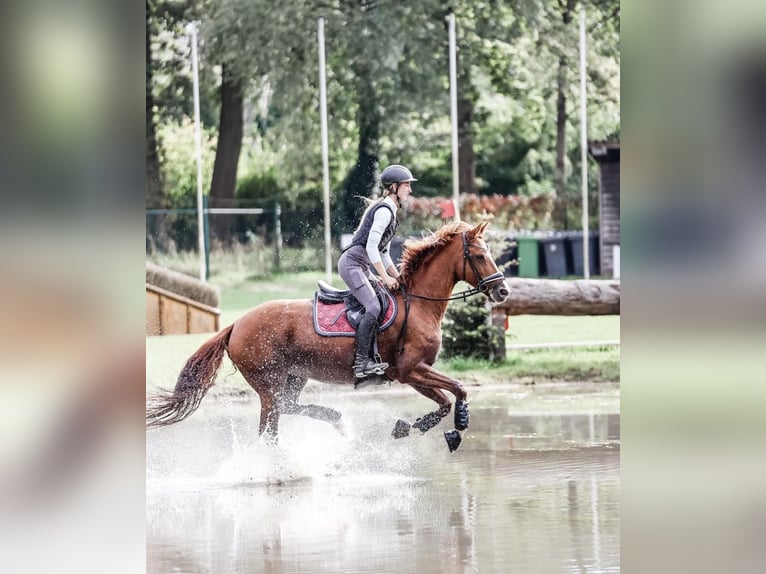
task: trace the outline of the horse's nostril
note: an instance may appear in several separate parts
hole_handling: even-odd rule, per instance
[[[507,298],[509,295],[509,290],[506,288],[504,287],[499,290],[498,295],[503,299]]]

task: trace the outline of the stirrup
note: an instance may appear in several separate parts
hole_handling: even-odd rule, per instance
[[[383,375],[385,371],[389,366],[389,364],[384,362],[378,363],[375,362],[371,359],[367,359],[366,361],[360,364],[358,363],[353,366],[354,374],[357,379],[362,379],[371,375]]]

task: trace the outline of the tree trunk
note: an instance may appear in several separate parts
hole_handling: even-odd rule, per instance
[[[167,207],[164,192],[158,149],[154,108],[153,85],[153,67],[151,45],[151,17],[150,4],[147,0],[146,5],[145,55],[146,73],[145,94],[146,170],[146,192],[145,201],[147,209],[161,209]],[[146,233],[147,249],[152,249],[165,240],[166,228],[164,216],[147,216],[146,223]]]
[[[594,315],[620,315],[620,280],[577,280],[573,281],[542,279],[511,278],[507,280],[511,293],[506,301],[492,308],[492,314],[515,315],[529,314],[534,315],[554,315],[571,316]]]
[[[357,76],[357,91],[359,102],[357,121],[359,128],[359,137],[357,161],[347,177],[343,186],[344,193],[340,203],[340,212],[339,223],[340,231],[350,232],[355,228],[365,205],[359,197],[370,197],[375,187],[375,174],[378,167],[378,154],[381,119],[379,113],[374,87],[368,66],[361,64],[357,64],[354,69]]]
[[[476,179],[476,163],[473,145],[472,130],[472,126],[474,106],[473,100],[469,97],[461,97],[458,101],[458,135],[459,189],[460,193],[474,193],[477,191]]]
[[[566,110],[567,102],[567,60],[565,56],[561,56],[559,60],[559,65],[557,77],[556,129],[556,193],[558,197],[563,197],[565,191],[567,178],[566,167],[566,132],[567,114]]]
[[[556,193],[561,198],[565,192],[567,179],[566,166],[566,133],[567,115],[568,63],[566,53],[562,53],[559,58],[557,77],[556,129]],[[564,37],[572,20],[576,0],[567,0],[566,5],[562,7],[562,21],[564,25]]]
[[[243,91],[241,79],[232,77],[225,64],[222,70],[220,122],[216,153],[210,191],[210,207],[234,207],[234,198],[236,186],[238,161],[241,149],[243,134]],[[210,227],[213,234],[221,241],[225,243],[230,243],[233,218],[227,215],[210,216]]]

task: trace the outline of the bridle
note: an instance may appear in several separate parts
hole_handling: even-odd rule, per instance
[[[433,297],[407,292],[404,285],[400,285],[405,305],[405,314],[402,326],[399,333],[397,341],[400,355],[404,352],[404,343],[406,336],[410,306],[412,298],[433,301],[450,301],[463,298],[464,302],[467,297],[478,294],[486,294],[490,287],[491,283],[505,279],[503,273],[499,271],[491,274],[486,277],[481,276],[469,250],[470,245],[466,236],[466,232],[462,232],[463,254],[463,280],[465,280],[466,274],[466,265],[468,264],[478,280],[476,287],[466,290],[445,298]]]
[[[468,297],[478,294],[486,294],[490,287],[491,283],[505,279],[503,273],[498,271],[485,277],[481,276],[478,270],[475,262],[468,248],[474,244],[469,244],[466,236],[466,232],[462,232],[463,254],[463,280],[465,280],[466,274],[466,265],[469,265],[471,269],[478,281],[476,286],[448,297],[444,298],[433,297],[406,292],[404,286],[401,287],[406,299],[409,297],[432,301],[450,301],[460,299],[464,300]]]

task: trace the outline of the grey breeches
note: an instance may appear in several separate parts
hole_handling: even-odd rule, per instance
[[[366,312],[377,318],[380,315],[381,309],[380,303],[373,287],[368,277],[367,264],[362,262],[359,257],[354,257],[352,248],[341,255],[338,265],[338,270],[341,277],[356,298],[365,308]]]

